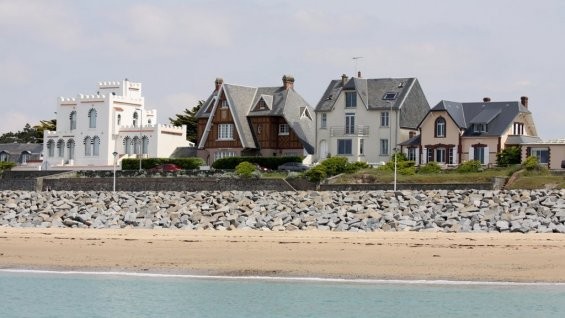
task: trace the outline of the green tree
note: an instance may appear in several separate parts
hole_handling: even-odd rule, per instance
[[[8,132],[0,136],[0,143],[43,143],[43,134],[44,130],[56,130],[56,119],[50,120],[41,120],[39,124],[31,126],[28,122],[21,131],[15,132]]]
[[[168,118],[172,125],[177,126],[186,125],[186,132],[187,140],[194,142],[196,142],[197,134],[197,122],[196,113],[200,110],[204,103],[204,100],[200,100],[196,106],[191,109],[185,109],[183,113],[175,115],[175,118]]]
[[[516,146],[512,146],[504,149],[499,153],[496,155],[497,157],[496,161],[498,166],[505,167],[510,165],[519,164],[521,163],[521,152],[520,147]]]

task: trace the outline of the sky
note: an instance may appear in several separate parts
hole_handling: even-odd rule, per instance
[[[565,138],[565,0],[484,0],[462,1],[443,0],[363,1],[306,0],[298,1],[276,0],[162,0],[156,1],[0,0],[0,115],[3,120],[0,133],[21,130],[26,123],[37,124],[41,120],[54,119],[58,96],[74,97],[78,94],[94,94],[99,82],[128,80],[142,83],[146,108],[158,110],[158,123],[169,123],[168,119],[207,98],[213,90],[215,78],[220,77],[227,83],[250,86],[279,86],[284,73],[295,76],[295,90],[315,107],[330,81],[344,75],[353,76],[360,70],[363,78],[417,77],[432,107],[442,100],[473,102],[489,96],[493,101],[519,101],[521,96],[528,96],[538,134],[544,140]]]

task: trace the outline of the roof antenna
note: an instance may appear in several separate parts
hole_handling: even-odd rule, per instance
[[[353,62],[354,60],[355,66],[354,74],[359,74],[358,65],[358,60],[363,58],[365,57],[359,56],[354,56],[356,57],[352,57]]]

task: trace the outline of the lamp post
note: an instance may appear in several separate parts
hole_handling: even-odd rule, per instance
[[[140,113],[139,132],[139,141],[138,139],[139,145],[138,143],[139,149],[139,170],[141,173],[142,169],[142,126],[143,116],[142,109],[138,108],[136,108],[137,111],[138,109]]]
[[[114,159],[113,164],[113,192],[117,191],[116,190],[116,172],[117,156],[118,154],[115,150],[112,154]]]
[[[394,151],[394,189],[395,193],[397,189],[397,152],[396,154],[397,149],[395,146]]]

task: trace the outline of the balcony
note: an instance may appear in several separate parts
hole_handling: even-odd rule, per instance
[[[355,126],[334,126],[330,127],[330,137],[356,136],[360,137],[364,136],[368,136],[369,134],[369,126],[366,126],[359,125]]]

